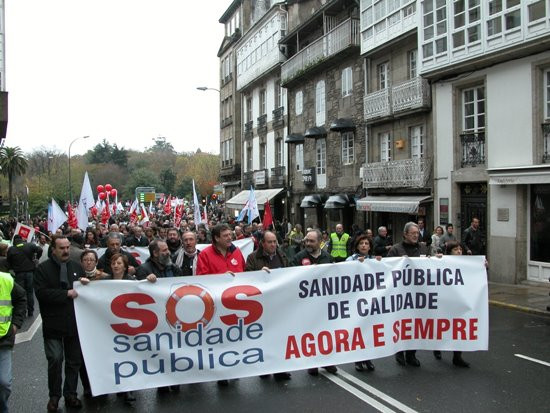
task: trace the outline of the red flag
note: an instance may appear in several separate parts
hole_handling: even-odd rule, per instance
[[[172,213],[171,202],[171,196],[170,194],[166,201],[164,205],[164,210],[163,210],[165,214],[169,215]]]
[[[101,215],[101,220],[104,225],[108,222],[111,215],[110,213],[110,209],[108,199],[107,197],[106,204],[106,205],[103,209]]]
[[[263,226],[265,230],[270,229],[270,226],[274,225],[273,224],[273,219],[269,201],[266,201],[264,207]]]
[[[71,202],[67,203],[68,223],[71,228],[78,228],[78,225],[77,218],[72,207]]]
[[[93,219],[96,220],[97,218],[98,210],[96,205],[95,204],[91,207],[90,212],[91,214]]]
[[[176,206],[175,213],[175,227],[178,228],[179,228],[182,219],[183,213],[183,204],[181,205]]]

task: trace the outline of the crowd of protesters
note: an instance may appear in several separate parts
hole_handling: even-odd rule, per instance
[[[407,223],[403,232],[403,240],[394,243],[385,226],[374,229],[361,229],[355,224],[347,234],[341,224],[335,225],[334,229],[304,228],[299,224],[291,225],[288,221],[276,222],[273,228],[265,229],[261,223],[243,224],[227,218],[221,210],[213,209],[208,216],[208,222],[194,223],[192,210],[187,209],[177,227],[171,217],[165,215],[151,216],[146,224],[130,223],[126,214],[113,217],[105,224],[92,222],[85,231],[68,227],[66,223],[54,232],[48,232],[45,220],[36,219],[32,223],[36,231],[35,242],[25,242],[16,235],[12,246],[0,243],[0,271],[11,273],[19,287],[14,289],[18,305],[12,319],[14,330],[20,327],[26,310],[27,317],[33,317],[35,293],[38,301],[43,322],[44,349],[48,363],[48,379],[49,397],[47,411],[58,411],[61,396],[67,408],[78,408],[83,405],[77,394],[78,380],[80,376],[85,397],[93,397],[81,352],[74,310],[74,300],[78,295],[72,284],[78,281],[85,285],[98,280],[147,280],[152,283],[161,278],[263,270],[267,272],[279,268],[356,260],[361,261],[397,256],[439,256],[443,254],[483,254],[483,239],[477,218],[472,219],[472,226],[466,230],[462,245],[454,236],[452,223],[444,229],[438,225],[432,233],[427,230],[423,219]],[[148,247],[149,259],[140,265],[124,247]],[[421,366],[413,351],[396,353],[396,361],[402,365]],[[233,241],[250,238],[254,245],[254,251],[245,259]],[[0,222],[1,237],[11,239],[17,221]],[[0,402],[7,406],[11,383],[0,379]],[[356,371],[371,371],[376,368],[371,360],[355,362]],[[454,352],[453,364],[460,367],[469,367],[459,352]],[[179,385],[158,388],[159,393],[179,392]],[[133,391],[120,394],[128,404],[136,400]],[[280,372],[274,375],[275,380],[288,380],[292,376],[287,372]],[[337,366],[330,365],[322,367],[330,373],[337,373]],[[308,369],[309,374],[318,375],[318,368]],[[230,384],[228,380],[219,380],[218,385],[225,386]],[[209,244],[201,252],[197,248],[197,244]],[[107,248],[99,257],[96,248]],[[433,356],[441,360],[441,352],[435,351]],[[6,337],[0,339],[0,349]]]

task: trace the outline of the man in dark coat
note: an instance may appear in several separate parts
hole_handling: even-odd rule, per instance
[[[197,243],[197,238],[195,233],[190,231],[186,231],[182,236],[182,240],[183,246],[177,251],[174,264],[179,267],[182,271],[182,275],[187,276],[196,275],[196,271],[198,259],[200,252],[196,247]]]
[[[147,279],[150,282],[154,283],[159,278],[169,278],[182,276],[182,272],[180,268],[172,263],[170,251],[166,242],[156,239],[149,244],[149,248],[150,256],[145,263],[139,266],[135,277],[139,280]],[[171,390],[175,392],[179,392],[179,385],[171,385],[158,388],[159,393],[166,393]]]
[[[304,236],[305,249],[297,253],[292,260],[291,266],[299,266],[319,264],[333,263],[334,261],[332,256],[327,252],[321,249],[320,247],[322,236],[321,232],[317,229],[308,231],[305,237]],[[324,369],[330,373],[335,374],[337,371],[337,367],[333,365],[323,367]],[[315,376],[318,375],[318,368],[308,368],[308,373]]]
[[[98,261],[97,268],[111,275],[112,273],[110,262],[111,262],[111,258],[115,253],[119,253],[124,255],[128,257],[129,266],[128,271],[129,275],[136,275],[136,270],[139,264],[133,255],[121,249],[122,241],[122,237],[119,233],[115,232],[110,232],[107,238],[107,249],[104,254],[100,257]]]
[[[480,225],[480,221],[477,217],[473,217],[471,223],[470,227],[465,230],[463,234],[462,241],[468,255],[485,255],[485,240],[481,230],[479,227]]]
[[[384,226],[380,226],[378,229],[378,235],[374,239],[373,244],[374,242],[374,255],[377,256],[386,257],[388,253],[392,246],[392,241],[388,234],[387,228]]]
[[[35,263],[42,256],[42,249],[33,243],[24,242],[19,235],[15,235],[13,241],[13,246],[8,249],[7,256],[7,262],[9,267],[15,274],[15,280],[20,286],[24,288],[27,294],[27,313],[29,317],[33,317],[34,307],[33,280],[33,273],[36,267]]]
[[[132,236],[126,237],[125,244],[126,246],[135,247],[145,247],[149,245],[149,241],[147,237],[143,235],[143,231],[142,227],[136,225],[133,229],[133,234]]]
[[[288,267],[288,261],[286,256],[277,245],[277,236],[273,232],[268,230],[263,232],[260,241],[258,249],[247,256],[245,271],[253,271],[264,270],[268,272],[270,269],[274,269]],[[275,380],[287,380],[291,378],[291,374],[287,372],[274,373]],[[266,378],[270,375],[261,375],[260,378]]]
[[[51,258],[39,265],[34,274],[34,286],[39,304],[43,323],[43,333],[45,353],[48,361],[48,375],[49,401],[47,405],[47,410],[52,412],[57,411],[62,389],[62,374],[63,362],[65,357],[65,379],[63,385],[63,394],[67,408],[79,408],[83,406],[77,395],[78,375],[82,358],[76,322],[74,307],[74,300],[78,294],[73,288],[73,283],[83,276],[84,272],[80,264],[70,260],[70,242],[64,235],[54,235],[52,239],[50,248],[52,252]]]
[[[413,222],[409,222],[405,224],[403,232],[403,241],[394,245],[387,254],[388,257],[403,257],[401,256],[413,257],[428,256],[430,249],[423,243],[419,242],[420,231],[417,224]],[[408,350],[404,352],[402,351],[395,354],[396,361],[401,365],[409,364],[416,367],[420,367],[420,363],[416,356],[416,350]]]

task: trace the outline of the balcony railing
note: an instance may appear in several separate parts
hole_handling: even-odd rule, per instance
[[[277,166],[279,167],[275,167],[271,168],[271,172],[270,183],[271,187],[280,187],[284,186],[284,179],[285,167],[283,166]]]
[[[239,163],[235,164],[234,163],[232,159],[229,160],[223,161],[222,162],[222,166],[220,170],[219,174],[221,177],[225,177],[237,175],[240,177],[240,174],[241,168]]]
[[[386,117],[392,115],[391,99],[390,88],[385,88],[369,94],[364,97],[364,116],[367,121],[372,119]]]
[[[253,121],[249,121],[244,124],[244,134],[245,140],[252,139],[253,137]]]
[[[485,147],[485,131],[480,132],[476,132],[464,133],[460,135],[462,150],[462,155],[461,166],[465,167],[469,166],[473,167],[484,164],[486,160],[485,155],[486,152]]]
[[[407,111],[421,109],[430,109],[431,105],[431,91],[428,81],[420,77],[419,77],[399,83],[389,88],[382,89],[366,95],[364,98],[364,116],[367,121],[379,118],[383,118],[398,114]]]
[[[262,134],[263,135],[267,134],[267,114],[263,114],[257,118],[257,130],[258,134]]]
[[[415,78],[398,84],[392,87],[392,102],[393,113],[397,112],[422,108],[429,108],[431,104],[431,97],[430,86],[427,80],[420,77]]]
[[[284,84],[302,75],[308,70],[312,68],[328,58],[337,54],[350,46],[358,46],[360,37],[359,32],[359,19],[348,19],[300,51],[283,63],[281,70],[282,83]]]
[[[544,163],[549,163],[550,161],[550,122],[547,122],[542,124],[543,141],[544,151],[542,161]]]
[[[363,172],[363,187],[367,188],[422,188],[427,186],[430,177],[432,161],[431,158],[415,158],[411,159],[364,164]]]
[[[284,127],[284,107],[280,107],[272,111],[273,117],[273,128],[277,128]]]
[[[232,124],[233,122],[232,116],[231,115],[223,119],[222,120],[220,126],[222,128],[223,128]]]

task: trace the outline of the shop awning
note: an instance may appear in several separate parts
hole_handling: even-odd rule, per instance
[[[304,143],[304,136],[301,134],[290,134],[286,136],[285,143],[296,144]]]
[[[265,202],[272,199],[282,191],[285,189],[283,188],[273,188],[275,189],[255,190],[254,191],[255,196],[259,210],[263,210]],[[242,209],[248,200],[250,192],[249,190],[244,190],[226,202],[225,205],[227,208],[238,209]]]
[[[348,196],[344,194],[341,194],[337,195],[333,195],[329,197],[325,203],[325,208],[328,209],[344,208],[345,207],[350,206],[351,202]]]
[[[306,138],[316,138],[325,137],[327,134],[326,130],[324,127],[320,126],[321,127],[314,127],[310,128],[305,131],[304,136]]]
[[[420,203],[425,202],[431,199],[431,196],[422,195],[424,196],[368,196],[358,200],[356,208],[360,211],[385,212],[404,213],[417,215]]]
[[[550,183],[550,165],[546,164],[547,165],[540,165],[505,168],[496,168],[487,170],[489,177],[489,184],[494,185],[510,185],[533,184],[546,184]]]
[[[355,124],[352,119],[340,118],[341,119],[337,119],[331,123],[330,128],[331,131],[341,132],[352,131],[356,129],[356,128]]]
[[[314,195],[308,195],[303,198],[300,207],[303,208],[311,208],[316,207],[322,204],[323,202],[321,195],[317,194],[312,194]]]

